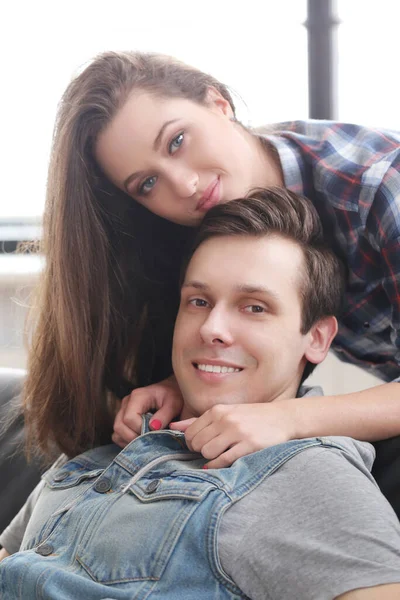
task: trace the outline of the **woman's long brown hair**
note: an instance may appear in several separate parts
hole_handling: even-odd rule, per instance
[[[204,102],[208,88],[213,85],[233,105],[228,90],[212,77],[169,57],[139,53],[105,53],[96,58],[67,88],[59,107],[49,168],[43,237],[40,247],[46,260],[31,315],[32,332],[29,341],[28,372],[24,393],[24,404],[28,453],[39,452],[49,457],[60,451],[73,456],[96,445],[110,442],[113,418],[107,399],[109,390],[120,398],[136,386],[143,386],[168,376],[171,372],[170,360],[172,331],[178,300],[178,281],[181,258],[192,230],[166,221],[151,214],[106,180],[95,161],[94,148],[99,134],[110,122],[134,90],[141,89],[166,97],[183,97],[200,103]]]

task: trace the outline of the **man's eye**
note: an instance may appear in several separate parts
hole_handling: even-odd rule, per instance
[[[182,132],[176,136],[171,142],[169,146],[169,150],[170,154],[174,154],[179,148],[182,145],[184,137],[184,133]]]
[[[151,191],[155,184],[157,180],[157,176],[151,176],[144,180],[144,182],[140,185],[139,190],[138,190],[140,194],[145,195]]]
[[[244,310],[245,312],[255,314],[261,313],[265,312],[265,308],[263,306],[259,305],[249,305],[244,308]]]
[[[197,298],[193,299],[192,298],[189,302],[190,305],[197,307],[206,307],[208,306],[208,302],[203,299]]]

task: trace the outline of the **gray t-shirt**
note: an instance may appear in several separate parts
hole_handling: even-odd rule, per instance
[[[328,600],[354,589],[400,582],[400,524],[392,508],[380,491],[370,473],[374,457],[374,448],[369,444],[355,441],[349,438],[330,438],[346,448],[347,452],[332,448],[313,447],[303,451],[287,462],[275,473],[244,498],[229,508],[221,522],[219,544],[219,554],[223,568],[248,597],[254,600]]]
[[[32,514],[34,507],[45,484],[45,480],[41,480],[31,493],[23,506],[8,526],[0,535],[0,544],[7,550],[9,554],[13,554],[18,551],[21,545],[28,522]],[[59,468],[69,460],[65,455],[60,455],[54,463],[53,462],[52,468]]]

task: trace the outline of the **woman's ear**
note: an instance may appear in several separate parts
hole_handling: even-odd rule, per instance
[[[212,109],[222,113],[230,119],[234,118],[234,113],[230,104],[228,100],[224,98],[220,92],[214,87],[210,86],[208,89],[206,97],[206,104]]]
[[[317,364],[321,363],[325,358],[328,352],[332,342],[338,330],[338,326],[336,318],[331,316],[320,319],[317,323],[316,322],[308,333],[310,337],[310,342],[305,352],[305,356],[310,363]]]

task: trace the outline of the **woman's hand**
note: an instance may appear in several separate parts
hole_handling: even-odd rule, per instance
[[[188,446],[193,450],[200,453],[210,461],[204,468],[220,468],[229,466],[240,457],[270,446],[285,442],[296,437],[295,432],[294,413],[291,409],[293,400],[282,400],[272,403],[243,404],[235,405],[216,405],[197,418],[184,420],[170,424],[170,428],[175,430],[184,431]]]
[[[136,389],[129,395],[123,398],[121,405],[114,422],[114,432],[112,436],[113,442],[123,448],[140,434],[142,425],[142,415],[150,411],[156,411],[153,416],[150,422],[150,427],[154,430],[165,428],[171,420],[180,414],[182,407],[183,401],[180,390],[177,384],[174,375],[158,383]]]

